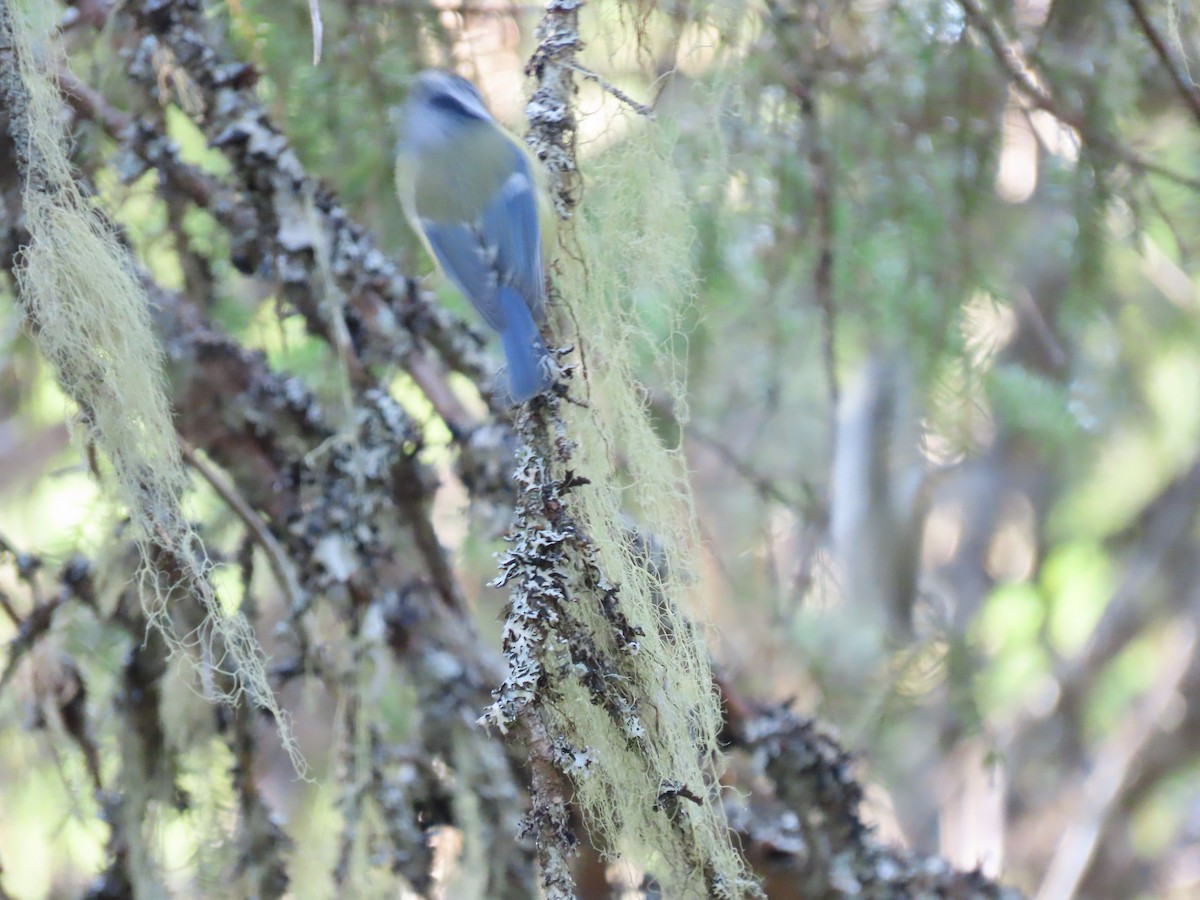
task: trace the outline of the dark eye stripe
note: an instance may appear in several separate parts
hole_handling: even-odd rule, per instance
[[[431,106],[444,112],[474,118],[478,118],[477,113],[466,106],[456,98],[446,93],[439,93],[432,96],[429,101]]]

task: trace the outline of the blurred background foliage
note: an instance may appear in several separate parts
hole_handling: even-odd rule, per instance
[[[860,757],[872,818],[887,837],[988,871],[1040,896],[1195,896],[1200,889],[1200,684],[1197,508],[1200,503],[1200,214],[1200,96],[1187,67],[1200,56],[1197,10],[1187,1],[1151,5],[1122,0],[812,0],[655,4],[594,0],[583,10],[584,61],[619,89],[656,108],[653,125],[586,78],[579,93],[584,214],[605,202],[588,194],[589,166],[620,170],[623,134],[654,127],[669,137],[691,204],[649,213],[679,219],[696,285],[682,328],[647,296],[628,297],[647,334],[643,382],[663,435],[688,453],[705,544],[701,616],[725,675],[761,697],[789,701],[832,726]],[[208,4],[212,26],[263,73],[256,90],[302,161],[409,271],[430,271],[392,192],[393,109],[415,70],[450,64],[479,83],[500,118],[521,131],[523,70],[539,8],[505,1],[322,0],[324,55],[315,68],[305,4],[232,0]],[[44,694],[63,658],[80,668],[93,706],[110,705],[129,638],[113,638],[83,612],[63,609],[49,638],[11,670],[0,697],[0,884],[11,897],[78,896],[103,864],[106,832],[81,755],[55,742]],[[49,572],[77,553],[99,560],[112,546],[114,523],[66,432],[66,402],[24,331],[10,281],[0,289],[0,537],[0,594],[18,619],[44,598],[18,554],[36,554]],[[223,330],[331,403],[339,395],[335,354],[278,305],[269,281],[231,264],[229,236],[206,209],[165,202],[153,171],[132,177],[117,141],[83,118],[75,126],[79,165],[155,280],[186,292],[203,266],[207,312]],[[329,694],[284,690],[317,781],[297,782],[279,759],[263,776],[295,844],[290,871],[295,896],[332,896],[336,820]],[[172,893],[212,896],[232,835],[227,749],[211,737],[183,754],[190,802],[159,810],[160,851]],[[499,543],[493,521],[469,514],[450,434],[406,375],[394,376],[392,391],[425,428],[424,458],[442,477],[434,519],[484,636],[497,643],[502,593],[485,588]],[[64,5],[62,35],[72,70],[120,109],[138,109],[122,65],[138,36],[116,27],[105,2]],[[199,480],[190,508],[215,559],[223,600],[235,606],[252,595],[268,622],[282,601],[265,574],[246,589],[238,575],[240,525],[222,501]],[[414,700],[381,654],[369,687],[394,735],[410,734]],[[222,178],[227,163],[178,107],[163,119],[183,158]],[[211,712],[180,675],[173,684],[171,740],[182,746]],[[357,886],[364,897],[395,888],[363,847]],[[688,420],[675,415],[669,376],[686,366]],[[99,729],[99,767],[114,770],[120,736]],[[12,617],[0,616],[11,662],[19,633]],[[439,284],[442,301],[468,317],[462,298]]]

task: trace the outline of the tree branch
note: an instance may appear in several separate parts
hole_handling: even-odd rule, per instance
[[[1177,90],[1196,122],[1200,125],[1200,90],[1184,74],[1175,63],[1165,41],[1150,18],[1142,0],[1125,0],[1143,33],[1166,70]]]

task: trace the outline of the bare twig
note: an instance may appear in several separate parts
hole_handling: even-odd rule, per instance
[[[791,496],[780,487],[776,479],[771,478],[758,471],[725,443],[689,424],[684,431],[687,438],[713,451],[737,475],[748,483],[759,494],[787,507],[798,511],[807,517],[824,518],[825,514],[813,494],[811,486],[806,484],[801,485],[805,495],[802,499]]]
[[[272,571],[284,593],[291,609],[300,609],[304,592],[296,579],[294,572],[285,552],[267,528],[261,517],[256,513],[234,487],[225,480],[181,435],[177,439],[184,459],[216,492],[245,525],[255,541],[264,552]]]
[[[112,106],[100,93],[81,81],[72,72],[61,70],[56,75],[65,100],[77,114],[97,122],[111,136],[118,137],[135,123],[132,116]]]
[[[1168,73],[1174,85],[1195,119],[1200,124],[1200,92],[1192,82],[1180,71],[1172,57],[1165,41],[1149,17],[1142,0],[1125,0],[1143,33],[1149,42]]]
[[[999,25],[987,13],[978,0],[957,0],[968,20],[982,37],[1000,66],[1020,93],[1037,108],[1049,113],[1062,123],[1073,128],[1097,148],[1115,157],[1137,171],[1166,178],[1196,191],[1200,191],[1200,178],[1181,173],[1147,159],[1135,151],[1087,127],[1083,117],[1063,108],[1046,88],[1017,43],[1005,36]]]
[[[635,100],[619,88],[591,69],[575,61],[571,61],[567,66],[586,79],[597,83],[603,90],[631,108],[640,115],[652,120],[655,118],[654,110],[650,107]]]

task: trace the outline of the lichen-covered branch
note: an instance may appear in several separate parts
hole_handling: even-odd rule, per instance
[[[760,806],[756,813],[735,812],[732,816],[753,859],[761,861],[772,898],[923,897],[948,897],[978,900],[1020,900],[1020,892],[996,883],[979,872],[957,871],[944,860],[885,846],[864,822],[860,810],[864,791],[853,773],[854,759],[814,721],[775,706],[764,706],[742,697],[731,685],[720,682],[726,711],[726,736],[732,749],[748,754],[750,779],[765,774],[773,788],[770,799],[753,796],[749,803]]]
[[[348,366],[351,382],[360,386],[370,382],[361,367],[392,360],[406,366],[420,365],[414,356],[418,340],[435,348],[449,367],[466,373],[483,385],[488,381],[477,338],[464,325],[419,288],[415,280],[403,275],[372,239],[303,168],[284,135],[274,125],[252,89],[258,77],[253,65],[231,59],[210,41],[210,28],[199,3],[188,0],[130,3],[121,15],[130,17],[143,36],[129,62],[129,76],[162,105],[178,101],[184,92],[196,106],[190,110],[212,145],[228,157],[246,207],[227,196],[211,206],[231,224],[232,260],[241,271],[259,274],[278,283],[284,298],[303,315],[309,330],[338,345],[340,331],[350,335]],[[170,145],[146,148],[146,163],[157,166],[156,155],[172,153]],[[164,85],[174,85],[177,93],[164,93]]]
[[[517,514],[495,584],[511,590],[504,635],[508,671],[482,721],[505,731],[515,724],[533,754],[535,827],[543,865],[543,887],[555,896],[569,896],[561,862],[573,849],[559,790],[548,788],[553,769],[570,777],[588,826],[609,852],[626,852],[679,893],[731,898],[758,895],[759,889],[730,840],[715,772],[715,705],[695,633],[676,606],[680,598],[667,587],[679,562],[669,551],[658,566],[614,510],[594,514],[586,527],[578,511],[612,474],[601,470],[582,472],[575,458],[577,436],[564,411],[570,392],[584,389],[574,368],[566,370],[557,394],[533,401],[518,420]],[[568,220],[579,201],[580,179],[576,158],[575,57],[583,42],[579,34],[578,2],[551,1],[537,30],[538,47],[526,68],[538,83],[526,110],[530,126],[527,143],[548,170],[552,195],[561,219]],[[626,401],[641,409],[632,390]],[[647,453],[663,452],[651,443]]]

